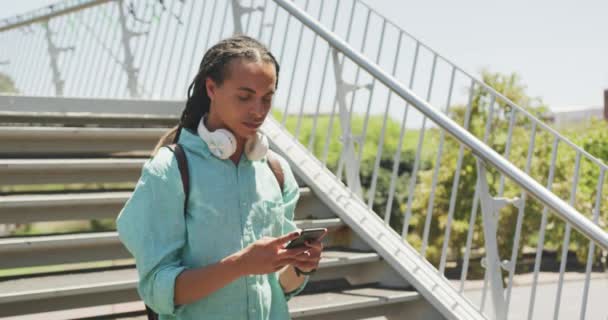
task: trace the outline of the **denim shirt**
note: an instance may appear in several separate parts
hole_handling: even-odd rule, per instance
[[[144,302],[159,314],[161,319],[289,319],[287,301],[303,290],[309,279],[307,275],[303,284],[291,293],[285,293],[279,283],[277,273],[243,276],[209,295],[189,304],[174,305],[174,290],[176,277],[185,269],[197,268],[216,263],[222,259],[246,247],[264,236],[277,237],[297,229],[293,221],[296,203],[299,197],[299,188],[289,165],[284,158],[277,155],[284,173],[284,189],[282,193],[278,181],[266,162],[266,157],[252,162],[243,154],[237,166],[230,159],[222,160],[212,155],[207,145],[196,133],[184,128],[180,134],[179,141],[187,155],[190,180],[190,193],[186,213],[184,213],[184,192],[176,158],[168,148],[161,148],[157,154],[145,162],[138,182],[133,193],[120,212],[116,220],[119,238],[135,259],[139,280],[137,291]]]

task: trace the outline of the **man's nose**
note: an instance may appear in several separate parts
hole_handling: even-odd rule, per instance
[[[251,113],[258,118],[263,116],[265,114],[266,108],[263,102],[261,101],[256,101],[253,105],[251,109]]]

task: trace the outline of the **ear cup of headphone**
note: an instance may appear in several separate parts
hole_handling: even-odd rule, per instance
[[[259,132],[256,132],[255,136],[248,139],[245,145],[245,152],[249,160],[256,161],[262,159],[266,154],[269,148],[269,144],[266,136]]]
[[[209,132],[204,123],[205,117],[201,118],[197,131],[199,135],[207,144],[211,153],[217,157],[221,159],[228,159],[236,150],[237,144],[236,139],[233,134],[229,131],[225,129],[218,129],[212,132]]]

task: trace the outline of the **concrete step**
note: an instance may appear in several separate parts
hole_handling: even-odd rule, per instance
[[[389,288],[370,285],[369,287],[359,287],[328,292],[311,294],[301,294],[291,299],[288,303],[291,318],[296,319],[390,319],[386,316],[388,310],[398,309],[403,315],[403,310],[410,306],[414,306],[423,302],[418,292],[401,289]],[[132,301],[123,303],[73,309],[3,318],[3,320],[27,320],[42,319],[49,320],[86,319],[101,317],[117,319],[146,320],[143,301]],[[410,319],[424,319],[412,317]]]
[[[135,115],[141,115],[171,118],[178,119],[182,112],[186,102],[182,100],[157,100],[123,99],[99,98],[95,99],[76,97],[23,96],[11,95],[0,95],[0,109],[7,112],[30,113],[43,114],[48,113],[52,113],[68,115],[72,114],[89,115],[108,114],[124,116]]]
[[[47,158],[55,156],[100,156],[120,153],[143,156],[149,156],[159,139],[169,129],[165,128],[86,128],[64,127],[8,127],[0,126],[0,153],[7,157],[22,157],[43,156]]]
[[[132,267],[126,268],[122,267],[111,270],[100,270],[65,273],[54,275],[36,276],[0,281],[0,317],[81,307],[135,301],[139,299],[136,292],[137,278],[137,271]],[[318,272],[311,277],[311,281],[321,281],[330,277],[328,274],[339,274],[344,275],[345,267],[357,265],[362,266],[380,261],[380,259],[376,253],[347,252],[347,251],[327,249],[323,253]]]
[[[421,299],[420,294],[415,291],[411,291],[402,289],[377,287],[373,286],[367,287],[363,287],[298,296],[288,302],[291,317],[295,319],[363,319],[362,314],[366,318],[370,318],[374,316],[387,316],[387,309],[397,304],[403,309],[403,304]]]
[[[36,112],[14,111],[6,111],[2,110],[0,113],[0,125],[6,124],[11,125],[29,126],[36,125],[49,126],[53,125],[70,126],[121,127],[159,127],[169,128],[175,126],[179,120],[179,116],[168,116],[148,114],[136,114],[104,113],[72,112]]]
[[[147,159],[133,159],[106,158],[102,159],[0,159],[0,173],[3,185],[24,185],[78,183],[111,183],[136,182],[140,175],[142,167]]]
[[[84,220],[94,219],[115,218],[131,195],[131,191],[112,191],[106,192],[66,193],[5,195],[0,199],[0,223],[25,223],[51,221]],[[300,187],[300,195],[295,214],[297,220],[313,220],[312,218],[324,217],[324,219],[331,219],[335,218],[328,207],[323,204],[308,187]],[[314,227],[314,220],[311,225],[306,227]]]
[[[33,236],[0,238],[0,268],[16,268],[96,261],[126,259],[131,258],[130,253],[126,250],[118,237],[117,232],[94,232],[88,233]],[[330,233],[334,230],[344,225],[339,219],[310,220],[296,220],[296,224],[299,228],[322,227],[328,228]]]
[[[2,185],[26,185],[49,184],[88,183],[119,183],[128,182],[135,183],[140,176],[142,167],[148,158],[116,158],[64,158],[44,159],[26,158],[0,159],[0,173]],[[296,176],[296,180],[300,186],[305,186],[301,179]]]

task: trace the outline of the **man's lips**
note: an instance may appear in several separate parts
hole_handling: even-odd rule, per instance
[[[262,124],[262,122],[258,123],[252,123],[244,122],[243,124],[249,128],[252,129],[258,129]]]

